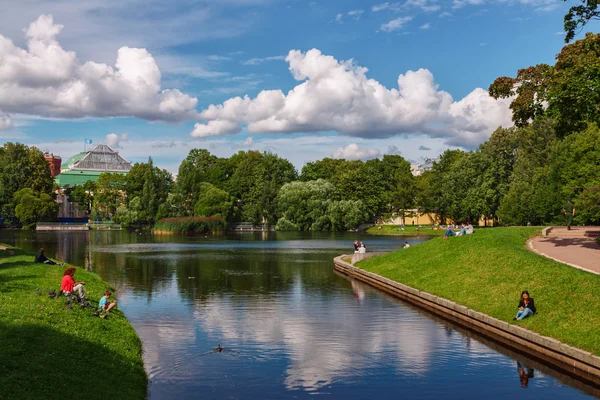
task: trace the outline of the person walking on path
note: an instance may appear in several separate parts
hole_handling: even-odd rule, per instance
[[[563,209],[563,213],[565,214],[566,223],[567,227],[568,230],[572,230],[571,229],[572,220],[575,214],[575,208],[571,200],[569,199],[565,205]]]

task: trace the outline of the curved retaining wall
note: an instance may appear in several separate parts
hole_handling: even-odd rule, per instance
[[[334,259],[334,269],[345,275],[370,285],[403,300],[410,302],[437,315],[466,327],[518,351],[526,353],[549,364],[562,371],[595,385],[600,385],[600,357],[595,356],[588,352],[565,344],[555,339],[541,335],[523,328],[491,317],[448,300],[363,270],[343,261],[341,256]]]

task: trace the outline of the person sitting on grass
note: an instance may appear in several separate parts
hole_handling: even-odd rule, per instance
[[[466,227],[466,234],[472,234],[474,233],[474,229],[472,223],[471,225],[470,221]]]
[[[534,299],[530,297],[529,292],[526,290],[522,292],[518,308],[518,312],[516,316],[512,320],[522,320],[527,317],[536,313],[535,302],[534,304]]]
[[[110,291],[105,291],[103,296],[100,300],[99,303],[99,307],[101,311],[104,311],[104,315],[101,316],[101,318],[105,318],[108,316],[109,312],[112,308],[116,307],[117,303],[117,301],[116,300],[109,303],[108,301],[110,298],[112,294]]]
[[[78,291],[81,298],[85,297],[84,287],[85,283],[83,282],[75,282],[73,276],[76,270],[74,267],[68,267],[64,272],[60,290],[66,295],[68,295],[75,291]]]
[[[36,255],[34,261],[34,263],[43,263],[49,265],[55,265],[57,264],[53,261],[47,258],[44,253],[44,249],[42,248],[41,247],[39,251]],[[64,262],[63,264],[60,265],[64,265]]]
[[[443,239],[447,239],[448,237],[457,236],[456,232],[454,232],[450,226],[449,226],[447,230],[446,230],[444,234]]]

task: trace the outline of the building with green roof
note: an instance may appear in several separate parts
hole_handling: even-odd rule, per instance
[[[58,217],[62,219],[79,218],[84,218],[88,216],[86,211],[78,210],[77,203],[70,202],[64,193],[64,189],[84,184],[89,181],[97,181],[100,175],[105,172],[126,174],[131,170],[132,166],[130,162],[121,157],[117,151],[113,150],[110,146],[103,144],[98,144],[89,151],[79,153],[69,158],[66,162],[61,165],[61,173],[55,177],[55,181],[59,188],[59,195],[57,200],[59,204],[59,213]]]

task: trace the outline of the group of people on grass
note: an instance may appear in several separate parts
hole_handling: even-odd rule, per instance
[[[69,267],[64,271],[60,289],[61,292],[67,296],[75,292],[78,292],[80,298],[85,298],[85,292],[84,288],[85,282],[75,282],[74,275],[77,269],[74,267]],[[112,294],[110,291],[105,291],[99,302],[100,316],[102,318],[106,318],[111,310],[117,305],[117,301],[108,302]]]
[[[354,240],[354,252],[355,254],[359,254],[366,253],[366,247],[364,243],[357,240]]]
[[[59,293],[61,293],[67,296],[77,292],[81,299],[85,299],[85,282],[75,282],[74,275],[77,269],[74,267],[69,267],[64,270]],[[110,291],[105,291],[99,302],[99,307],[102,318],[106,318],[111,310],[117,305],[117,301],[109,301],[112,294]],[[34,263],[41,263],[49,265],[57,265],[57,263],[47,258],[44,253],[44,249],[40,248],[39,252],[35,255]],[[59,265],[63,266],[64,262]]]
[[[456,232],[450,227],[445,231],[443,239],[447,239],[448,237],[455,236],[459,236],[466,235],[474,233],[474,229],[471,223],[469,222],[466,226],[463,222],[461,225],[460,231]]]

